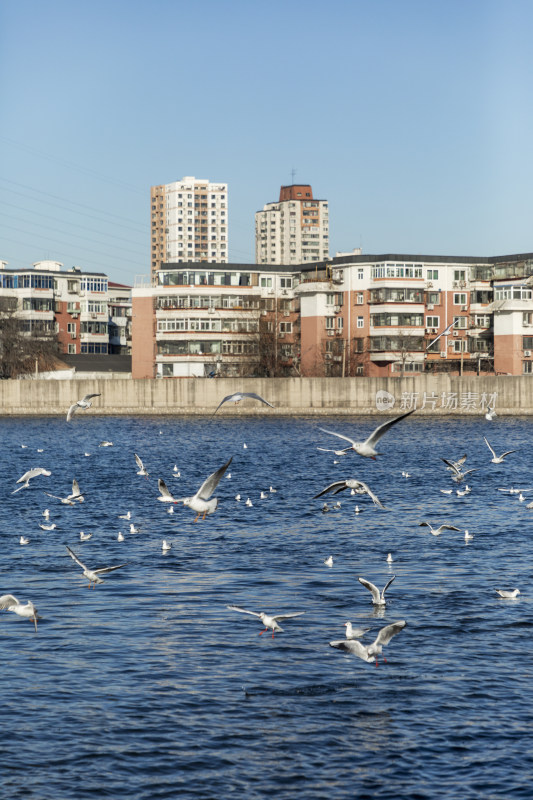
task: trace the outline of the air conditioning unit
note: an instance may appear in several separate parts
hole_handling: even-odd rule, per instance
[[[341,309],[341,306],[337,305],[335,306],[334,307],[334,313],[336,314],[340,313]]]
[[[434,308],[434,304],[428,304],[427,307],[428,310],[433,310]]]
[[[427,288],[433,288],[433,283],[431,282],[427,282],[427,285],[426,283]]]
[[[436,334],[438,331],[438,329],[436,328],[432,328],[431,331],[431,333]]]
[[[467,284],[466,285],[466,281],[460,281],[459,284],[461,288],[465,288]]]
[[[453,331],[453,335],[454,337],[458,337],[459,336],[459,332],[457,331]]]
[[[261,313],[262,316],[266,316],[267,314],[267,310],[262,310]]]
[[[283,314],[283,316],[288,317],[290,316],[290,311],[284,311]]]
[[[215,309],[211,307],[210,306],[207,310],[209,314],[213,314],[215,313]]]
[[[530,357],[531,355],[531,351],[529,350],[525,350],[524,353],[524,357]]]
[[[70,334],[72,339],[75,339],[77,335],[75,331],[74,332],[70,332],[72,333]]]
[[[325,360],[331,360],[332,358],[332,354],[327,352],[324,355]]]
[[[332,278],[333,282],[338,283],[342,283],[343,279],[343,271],[341,270],[334,270],[332,273]]]
[[[98,317],[96,313],[91,313],[90,315],[91,319],[97,319]]]
[[[336,336],[341,336],[343,332],[342,329],[340,329],[335,331]]]
[[[446,358],[446,351],[440,351],[440,357],[442,358]]]
[[[335,331],[333,330],[328,330],[327,333],[328,336],[333,336],[335,335]]]
[[[280,332],[278,335],[278,339],[279,337],[280,339],[285,337],[285,333],[284,332]]]
[[[333,360],[337,362],[341,362],[342,360],[342,355],[335,355],[333,358]]]
[[[465,305],[461,307],[462,312],[463,311],[467,311],[468,310],[468,306]]]
[[[288,293],[286,289],[282,289],[284,290],[281,290],[281,295],[287,295]]]
[[[73,312],[71,312],[71,317],[74,318],[78,318],[79,314],[79,312],[75,311]]]

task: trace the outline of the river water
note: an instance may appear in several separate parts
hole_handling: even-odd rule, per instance
[[[0,614],[3,694],[0,763],[5,798],[130,798],[275,799],[406,798],[530,798],[533,781],[531,737],[533,683],[532,606],[533,512],[518,497],[496,488],[531,488],[531,419],[410,417],[392,428],[381,441],[377,461],[317,451],[317,446],[337,448],[341,441],[319,430],[321,426],[365,439],[378,418],[153,418],[97,417],[88,412],[72,419],[24,418],[1,419],[0,591],[35,603],[41,617],[36,634],[32,623],[4,610]],[[220,480],[217,513],[194,525],[194,512],[177,504],[172,516],[158,499],[157,478],[162,477],[177,498],[193,494],[205,478],[232,456],[231,475]],[[345,621],[372,628],[363,641],[371,643],[381,626],[402,619],[408,624],[386,647],[379,667],[330,647],[329,641],[343,638]],[[388,509],[380,510],[365,496],[339,495],[341,510],[325,514],[313,495],[337,478],[365,480]],[[257,612],[305,614],[282,623],[283,633],[261,635],[260,619],[226,609],[232,604]],[[67,543],[90,568],[126,564],[92,590],[65,548]],[[460,498],[441,458],[457,459],[466,452],[470,493]],[[393,574],[385,609],[376,610],[358,575],[382,587]],[[14,495],[15,479],[35,465],[52,470]],[[69,507],[43,493],[67,496],[76,477],[86,500]],[[501,466],[492,464],[484,435],[498,452],[516,448]],[[420,521],[459,526],[435,538]],[[136,475],[134,452],[141,456],[151,476],[147,479]],[[45,507],[58,527],[50,532],[39,529]],[[521,588],[517,599],[501,599],[494,589]],[[129,522],[118,518],[129,510],[139,533],[129,534]],[[173,545],[164,556],[163,538]],[[80,531],[94,535],[80,543]],[[465,544],[464,528],[475,537]],[[332,554],[332,568],[322,562]]]

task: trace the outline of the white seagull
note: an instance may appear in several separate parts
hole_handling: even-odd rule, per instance
[[[89,588],[91,588],[91,584],[93,584],[93,588],[98,583],[103,583],[103,580],[100,575],[106,574],[122,567],[127,564],[122,564],[114,566],[95,569],[93,570],[89,568],[81,562],[74,552],[66,544],[66,548],[72,559],[83,569],[83,574],[89,581]]]
[[[137,473],[137,475],[148,477],[149,473],[146,470],[141,459],[140,458],[137,454],[134,454],[135,460],[139,469]]]
[[[42,513],[42,516],[46,518],[44,519],[49,519],[50,514],[49,509],[45,509]]]
[[[499,456],[496,455],[496,453],[485,437],[483,437],[486,444],[491,452],[492,456],[491,463],[498,464],[502,464],[506,456],[517,451],[515,450],[506,451]]]
[[[125,538],[121,531],[120,533],[119,531],[117,538],[117,541],[122,542],[126,539]]]
[[[368,494],[375,505],[382,509],[385,509],[385,507],[374,493],[370,489],[366,483],[355,479],[349,479],[345,480],[337,481],[331,484],[313,497],[316,499],[329,492],[336,494],[348,488],[353,490],[356,494]]]
[[[157,499],[162,502],[172,503],[176,503],[179,501],[173,497],[165,483],[163,479],[159,478],[158,481],[158,487],[160,495]]]
[[[113,446],[113,442],[106,440],[103,441],[99,443],[99,447],[109,447]]]
[[[164,540],[163,539],[162,545],[162,549],[163,553],[164,553],[168,552],[171,548],[172,545],[166,542],[168,541]]]
[[[83,532],[80,532],[80,541],[88,541],[91,537],[92,539],[92,535],[91,533],[87,534]]]
[[[72,492],[65,498],[59,497],[47,492],[45,492],[46,495],[55,499],[58,499],[62,504],[69,505],[74,505],[74,501],[83,502],[84,498],[80,490],[79,484],[76,479],[73,479],[72,486]]]
[[[474,537],[474,535],[469,533],[469,529],[465,529],[465,542],[471,541]]]
[[[131,534],[135,534],[139,532],[139,530],[135,525],[134,523],[130,523],[130,527],[129,532]]]
[[[22,482],[22,485],[18,488],[13,491],[12,494],[16,493],[24,488],[29,488],[29,482],[31,479],[40,475],[49,476],[51,475],[51,471],[38,467],[40,468],[34,468],[26,472],[17,480],[17,484]]]
[[[372,596],[372,601],[374,605],[383,606],[386,604],[385,595],[386,591],[390,585],[395,579],[396,575],[393,575],[386,584],[381,592],[379,590],[374,584],[370,582],[363,578],[359,577],[358,580],[361,584],[371,592]]]
[[[457,319],[451,323],[440,333],[427,345],[426,350],[426,351],[437,341],[443,336],[448,336],[451,329],[457,323]]]
[[[257,394],[252,392],[238,392],[227,396],[221,401],[215,410],[214,415],[224,403],[229,402],[233,402],[237,404],[243,399],[248,397],[259,401],[264,404],[274,408],[274,406],[264,399]]]
[[[391,564],[393,562],[393,558],[391,553],[388,553],[387,559],[387,563]]]
[[[231,605],[226,608],[233,610],[255,616],[259,618],[265,626],[265,629],[258,634],[261,635],[271,629],[272,629],[272,638],[274,638],[274,631],[282,632],[283,630],[278,623],[283,620],[299,616],[306,612],[298,612],[286,614],[274,615],[269,615],[264,612],[259,613],[247,610],[236,606]]]
[[[390,642],[391,638],[402,630],[407,624],[405,620],[401,620],[381,628],[376,638],[372,644],[366,646],[354,639],[349,639],[330,642],[330,646],[354,655],[369,663],[375,660],[376,667],[378,664],[378,655],[382,655],[382,648]],[[386,662],[386,658],[382,659]]]
[[[442,524],[437,528],[433,528],[431,524],[425,521],[419,523],[419,526],[425,526],[429,528],[431,533],[435,536],[439,535],[445,530],[452,530],[459,531],[461,528],[447,524]]]
[[[329,567],[332,567],[333,565],[333,558],[330,554],[330,556],[324,560],[324,564]]]
[[[327,429],[320,428],[320,430],[327,433],[350,442],[350,446],[344,449],[347,452],[352,449],[361,456],[371,458],[375,460],[376,456],[380,454],[374,449],[378,442],[389,429],[392,426],[401,420],[413,414],[416,409],[413,409],[384,423],[377,427],[367,439],[363,442],[357,442],[349,437]]]
[[[27,537],[21,536],[19,541],[20,545],[25,545],[29,544],[30,540]]]
[[[496,591],[500,596],[501,597],[507,599],[511,599],[516,598],[517,595],[520,594],[520,590],[515,588],[514,590],[510,591],[506,590],[502,590],[496,589]]]
[[[74,414],[80,409],[85,410],[91,407],[92,404],[91,401],[92,398],[100,396],[100,393],[94,394],[87,394],[80,400],[71,405],[67,413],[66,421],[69,422]]]
[[[118,515],[118,518],[126,520],[130,520],[131,518],[131,513],[129,510],[126,514],[122,515]]]
[[[485,415],[485,419],[489,421],[492,421],[497,415],[494,408],[489,406],[488,405]]]
[[[41,523],[43,524],[39,524],[39,527],[43,530],[49,531],[53,530],[57,527],[55,523],[47,524]]]
[[[37,621],[38,617],[37,610],[31,601],[27,601],[24,605],[20,602],[11,594],[0,596],[0,609],[13,612],[21,617],[27,618],[34,622],[35,630],[37,633]]]
[[[350,448],[342,449],[341,450],[331,449],[321,447],[317,447],[317,451],[318,450],[325,452],[331,452],[333,453],[337,456],[341,456],[346,455]]]
[[[346,628],[346,632],[345,636],[346,640],[359,639],[363,637],[365,633],[371,629],[369,628],[353,628],[352,624],[349,620],[344,624]]]
[[[219,482],[231,463],[232,456],[228,461],[206,479],[194,496],[190,497],[182,498],[178,501],[189,507],[198,514],[193,522],[197,522],[201,515],[203,515],[202,519],[205,520],[205,516],[214,513],[218,504],[218,498],[211,498]]]

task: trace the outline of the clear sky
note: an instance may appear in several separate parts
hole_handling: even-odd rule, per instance
[[[16,269],[45,258],[108,274],[112,280],[128,283],[149,272],[150,186],[192,176],[228,183],[230,261],[254,262],[254,213],[278,196],[281,184],[310,182],[315,196],[330,203],[330,255],[362,246],[364,252],[488,256],[532,251],[533,129],[533,3],[529,0],[274,0],[206,0],[197,3],[180,0],[0,0],[0,258]]]

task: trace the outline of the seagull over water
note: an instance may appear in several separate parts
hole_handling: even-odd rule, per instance
[[[102,396],[98,393],[93,394],[87,394],[80,400],[71,405],[67,413],[66,421],[69,422],[78,409],[86,410],[92,406],[91,400],[95,397]]]
[[[491,463],[498,464],[503,463],[506,456],[517,451],[515,450],[506,451],[499,456],[496,455],[496,453],[485,437],[483,437],[486,444],[491,452],[492,456]]]
[[[261,635],[271,629],[272,629],[272,638],[274,638],[274,631],[282,632],[283,630],[278,623],[284,620],[302,615],[306,612],[298,612],[286,614],[274,615],[269,615],[264,612],[259,613],[247,610],[236,606],[230,605],[228,609],[255,616],[259,618],[265,626],[265,629],[258,634]]]
[[[445,530],[453,530],[457,531],[462,530],[455,526],[447,524],[442,524],[437,528],[433,528],[429,522],[424,521],[419,523],[419,526],[425,526],[429,528],[431,533],[435,536],[439,535]]]
[[[349,639],[330,642],[330,646],[348,653],[355,655],[368,663],[375,661],[376,666],[378,666],[378,655],[382,655],[382,648],[389,643],[393,636],[400,632],[407,624],[405,620],[401,620],[381,628],[376,638],[372,644],[366,646],[354,639]],[[386,662],[386,658],[382,659]]]
[[[202,514],[203,521],[207,515],[214,513],[218,505],[218,498],[210,498],[217,487],[220,480],[228,468],[232,461],[232,456],[228,461],[206,479],[194,496],[190,497],[181,498],[176,502],[183,502],[184,505],[189,507],[197,513],[197,515],[194,521],[196,523]]]
[[[60,497],[52,494],[48,492],[45,492],[46,495],[55,499],[58,499],[62,504],[69,505],[74,505],[74,501],[83,502],[84,498],[80,490],[79,484],[76,479],[73,479],[72,486],[72,492],[65,498]]]
[[[233,402],[237,404],[245,398],[250,398],[255,399],[259,401],[264,404],[274,408],[274,406],[270,403],[257,394],[252,392],[238,392],[227,396],[221,401],[213,413],[214,415],[224,403],[229,402]]]
[[[415,409],[409,411],[384,423],[377,427],[367,439],[363,442],[357,442],[350,438],[342,434],[326,429],[320,428],[321,431],[333,435],[350,442],[350,446],[345,448],[344,452],[352,450],[364,457],[375,459],[377,455],[381,455],[374,449],[378,442],[389,429],[395,424],[414,413]]]
[[[393,575],[386,584],[381,592],[379,590],[374,584],[370,582],[363,578],[359,577],[358,580],[361,584],[371,592],[372,596],[372,601],[374,605],[383,606],[386,604],[385,595],[386,591],[390,585],[395,579],[396,575]]]
[[[93,570],[87,567],[66,544],[66,548],[72,559],[83,569],[83,574],[89,581],[89,588],[91,588],[91,584],[93,584],[93,588],[98,583],[103,583],[103,580],[100,576],[118,569],[126,565],[127,564],[122,564],[114,566],[95,569]]]
[[[27,618],[34,622],[35,632],[37,632],[37,621],[38,617],[37,610],[31,601],[27,601],[24,605],[20,602],[11,594],[0,596],[0,609],[10,611],[21,617]]]
[[[51,475],[51,471],[38,467],[27,471],[17,480],[17,484],[19,483],[23,484],[21,486],[13,491],[12,494],[16,493],[24,488],[29,488],[29,483],[31,479],[36,477],[40,475],[49,476]]]
[[[147,477],[150,475],[149,474],[146,470],[140,457],[136,454],[134,454],[135,459],[136,463],[139,468],[137,475]]]
[[[346,630],[345,638],[348,640],[355,639],[359,639],[363,637],[365,633],[371,629],[369,628],[354,628],[351,622],[347,621],[345,624]]]
[[[485,420],[492,421],[497,415],[494,408],[489,406],[488,406],[486,410],[485,416]]]
[[[348,488],[359,494],[368,494],[374,504],[383,509],[385,509],[385,507],[374,493],[370,489],[366,483],[355,479],[349,479],[345,480],[337,481],[331,484],[312,498],[316,499],[329,492],[336,494]]]

